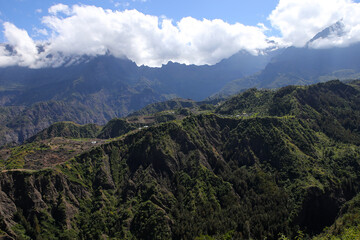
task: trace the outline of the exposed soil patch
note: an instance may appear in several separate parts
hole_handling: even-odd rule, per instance
[[[29,144],[25,144],[14,148],[5,148],[0,150],[0,169],[3,171],[11,169],[34,169],[34,170],[51,167],[64,162],[72,158],[81,153],[102,144],[107,140],[101,139],[70,139],[59,137],[43,140]]]

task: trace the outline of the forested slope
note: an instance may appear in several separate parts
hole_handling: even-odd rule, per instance
[[[99,239],[103,238],[126,239],[204,239],[207,235],[219,239],[270,239],[304,237],[313,237],[322,232],[325,227],[330,227],[324,234],[331,236],[351,234],[359,227],[357,200],[360,188],[360,160],[359,121],[347,121],[358,116],[359,91],[356,83],[346,84],[337,81],[305,87],[287,87],[274,92],[251,90],[229,100],[212,113],[194,115],[136,130],[102,144],[95,146],[70,160],[46,169],[36,171],[22,170],[7,170],[0,173],[0,212],[2,217],[0,225],[3,235],[37,239]],[[331,226],[336,222],[342,225]]]

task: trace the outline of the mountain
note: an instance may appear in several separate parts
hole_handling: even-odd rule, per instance
[[[197,101],[202,100],[215,93],[228,82],[229,82],[237,78],[253,74],[263,69],[273,56],[277,55],[278,51],[269,51],[264,54],[254,56],[244,51],[238,53],[227,59],[225,59],[213,66],[200,66],[180,64],[170,62],[161,68],[144,68],[144,74],[148,80],[155,80],[161,83],[157,86],[153,86],[155,90],[164,93],[171,93],[179,97],[192,99]]]
[[[360,96],[358,87],[360,82],[356,81],[351,84],[345,84],[339,81],[329,81],[329,82],[303,87],[288,86],[276,91],[251,89],[243,93],[228,100],[215,111],[220,114],[240,115],[244,113],[247,115],[268,116],[294,116],[305,120],[310,119],[313,128],[323,132],[335,139],[348,142],[358,142],[360,139],[360,130],[359,126],[360,118]]]
[[[156,103],[150,104],[147,106],[143,108],[138,111],[132,113],[128,116],[146,115],[153,114],[160,112],[168,110],[174,110],[184,108],[192,108],[197,107],[198,103],[190,99],[184,99],[179,98],[175,99],[172,99],[167,101]]]
[[[107,120],[116,117],[121,109],[126,108],[127,103],[123,102],[131,100],[138,103],[144,100],[143,104],[152,102],[156,99],[163,99],[161,98],[149,98],[153,95],[151,92],[147,94],[143,92],[139,94],[134,94],[131,99],[124,99],[124,97],[114,96],[114,98],[101,96],[102,94],[102,90],[99,94],[95,94],[88,97],[80,97],[84,101],[79,100],[65,101],[48,101],[35,103],[29,106],[10,106],[0,107],[0,141],[1,145],[11,142],[22,142],[36,133],[51,125],[53,122],[68,121],[85,124],[92,123],[101,124],[105,124]],[[102,101],[109,101],[110,106]]]
[[[116,138],[133,131],[146,127],[152,126],[156,124],[173,120],[180,120],[187,116],[191,115],[195,113],[198,114],[202,112],[209,112],[209,108],[214,109],[215,107],[211,105],[184,99],[174,99],[163,102],[151,104],[136,112],[124,118],[116,118],[112,119],[103,126],[92,124],[80,125],[70,121],[57,122],[42,130],[25,141],[27,143],[32,143],[37,141],[46,140],[54,138],[81,139],[91,139],[95,138],[100,139],[105,139]]]
[[[0,235],[14,238],[53,239],[259,239],[313,238],[322,239],[329,237],[345,238],[358,231],[359,213],[358,206],[360,190],[360,147],[360,124],[359,118],[360,82],[343,83],[338,80],[309,86],[292,86],[274,90],[260,90],[252,89],[227,100],[213,111],[194,113],[182,119],[173,120],[131,131],[116,138],[107,140],[79,139],[74,140],[65,138],[43,139],[1,151],[9,157],[0,161],[2,168],[0,175]],[[21,156],[31,156],[37,153],[58,156],[59,160],[51,166],[48,159],[45,168],[16,169],[31,165],[29,158],[21,165]],[[123,121],[116,120],[107,127],[107,133],[127,124],[114,124]],[[74,157],[65,158],[66,154],[91,145]]]
[[[323,82],[335,79],[344,80],[360,78],[360,58],[358,53],[360,50],[360,43],[355,43],[347,47],[317,48],[313,48],[311,45],[320,39],[325,39],[331,37],[341,37],[344,33],[344,24],[339,20],[338,22],[325,29],[317,34],[307,43],[305,47],[300,48],[296,47],[290,47],[283,50],[270,61],[262,71],[251,76],[237,79],[227,84],[219,91],[218,95],[223,96],[231,95],[243,90],[254,87],[261,88],[277,88],[289,85],[307,85],[319,82]]]
[[[138,67],[135,63],[125,59],[120,59],[110,56],[100,56],[93,58],[85,57],[77,64],[66,65],[56,68],[31,69],[22,67],[14,67],[0,68],[1,102],[5,105],[29,105],[40,101],[57,100],[63,100],[74,95],[86,95],[95,93],[102,89],[122,91],[126,90],[131,91],[140,91],[145,88],[150,88],[159,94],[171,95],[198,100],[205,98],[216,91],[227,82],[235,78],[252,74],[262,69],[270,59],[274,53],[254,56],[246,52],[240,52],[227,59],[223,60],[217,64],[212,66],[205,65],[201,66],[180,64],[170,62],[160,68],[152,68],[144,66]]]
[[[325,39],[331,37],[336,36],[340,37],[344,35],[345,31],[345,26],[341,19],[340,21],[338,21],[334,24],[326,28],[320,32],[315,35],[307,44],[307,46],[319,39]]]
[[[101,127],[94,124],[80,125],[76,124],[72,122],[58,122],[43,130],[38,133],[27,140],[27,142],[31,142],[48,139],[57,137],[76,138],[95,138],[98,134],[99,130],[100,132]]]
[[[0,68],[0,145],[11,142],[19,143],[55,122],[64,121],[71,121],[81,124],[93,123],[102,125],[111,119],[117,117],[122,117],[151,103],[162,101],[178,96],[197,100],[204,98],[220,89],[225,83],[242,76],[253,73],[263,68],[273,53],[266,55],[253,56],[245,52],[239,53],[213,66],[200,66],[169,63],[159,68],[151,68],[143,66],[138,67],[135,63],[125,59],[118,59],[111,56],[85,57],[77,59],[76,63],[63,65],[57,68],[32,69],[21,67],[14,67]]]

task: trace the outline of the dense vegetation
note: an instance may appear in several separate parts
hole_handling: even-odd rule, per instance
[[[337,140],[349,142],[359,142],[360,132],[359,124],[360,120],[360,106],[359,81],[352,82],[351,84],[345,84],[338,81],[330,81],[330,82],[301,87],[288,86],[276,91],[267,90],[261,91],[255,89],[251,89],[229,100],[215,111],[220,114],[236,115],[245,113],[249,115],[268,116],[283,116],[290,115],[307,121],[315,129],[323,132]]]
[[[288,87],[275,91],[261,91],[252,89],[230,99],[216,109],[214,113],[195,114],[140,129],[131,128],[131,120],[115,120],[102,130],[106,138],[127,134],[97,146],[53,168],[37,171],[8,171],[0,173],[0,234],[26,239],[195,239],[297,239],[315,237],[319,239],[352,237],[359,233],[360,160],[359,109],[360,93],[357,82],[346,84],[336,81],[305,87]]]
[[[80,125],[76,124],[72,122],[58,122],[43,130],[37,134],[27,140],[27,142],[32,142],[47,139],[56,137],[79,138],[95,138],[98,134],[101,128],[101,127],[94,124]]]
[[[153,114],[164,111],[169,110],[176,110],[186,108],[194,108],[198,105],[195,101],[187,99],[185,99],[176,98],[168,101],[157,103],[151,104],[145,107],[140,110],[130,114],[130,116],[147,115]]]

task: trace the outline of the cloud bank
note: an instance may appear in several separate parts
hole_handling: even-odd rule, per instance
[[[311,43],[310,47],[318,48],[339,47],[346,47],[353,43],[360,41],[360,4],[356,3],[351,0],[294,0],[280,0],[275,10],[270,14],[269,19],[273,27],[279,29],[282,35],[282,39],[289,44],[298,47],[304,46],[308,41],[325,28],[329,27],[339,21],[341,21],[343,26],[341,37],[336,32],[326,38],[319,39]]]
[[[14,48],[14,52],[6,54],[5,46],[0,47],[0,66],[16,64],[35,68],[47,66],[61,65],[66,57],[85,55],[94,56],[98,55],[111,54],[117,57],[126,57],[140,65],[157,67],[170,61],[188,64],[214,64],[225,58],[229,57],[240,50],[245,50],[253,54],[257,54],[261,50],[272,46],[265,34],[266,28],[262,26],[246,26],[240,23],[230,24],[218,19],[212,20],[199,20],[189,17],[184,18],[175,23],[169,19],[144,14],[136,10],[114,11],[92,6],[80,5],[68,6],[61,3],[48,8],[49,15],[42,18],[42,22],[50,36],[41,52],[37,52],[37,45],[45,43],[34,42],[25,31],[20,29],[8,22],[4,24],[5,34],[9,44]]]
[[[32,66],[36,62],[38,57],[36,45],[34,41],[29,37],[28,33],[24,30],[19,29],[14,25],[5,21],[4,26],[5,30],[4,32],[7,39],[9,43],[13,48],[11,53],[5,46],[0,46],[0,66],[9,66],[13,65],[28,66]]]
[[[93,6],[81,5],[70,6],[62,4],[53,5],[48,10],[48,15],[42,18],[42,27],[35,32],[48,37],[43,41],[34,41],[25,30],[20,29],[10,22],[4,22],[4,34],[7,40],[7,44],[0,44],[0,67],[15,65],[37,68],[52,66],[56,67],[83,55],[92,56],[110,54],[120,58],[127,58],[139,65],[158,67],[170,61],[195,65],[214,64],[225,58],[229,57],[239,51],[244,50],[256,55],[267,49],[277,45],[302,47],[319,32],[337,22],[341,21],[342,31],[335,31],[325,38],[319,38],[307,45],[316,48],[343,47],[360,41],[360,4],[349,0],[280,0],[277,6],[268,17],[272,27],[280,31],[281,37],[270,37],[265,35],[271,31],[261,22],[255,26],[247,26],[240,23],[230,24],[219,19],[210,20],[206,19],[201,20],[187,17],[175,22],[165,17],[147,15],[135,10],[115,11]]]

